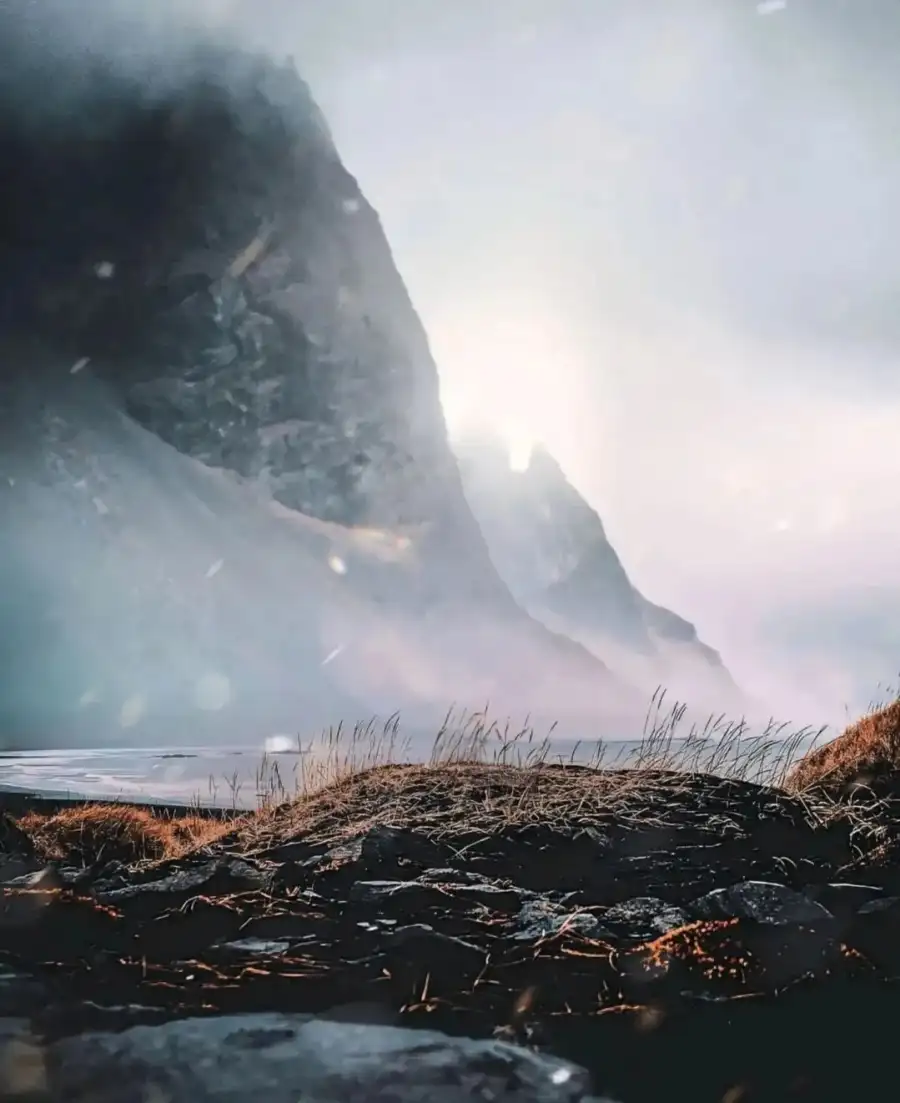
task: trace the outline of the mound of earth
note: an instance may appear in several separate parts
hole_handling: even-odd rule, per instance
[[[861,791],[880,797],[900,798],[900,698],[885,707],[866,715],[845,729],[843,733],[828,743],[809,752],[802,758],[786,780],[787,788],[796,791],[815,789],[836,796],[845,797]]]
[[[70,851],[47,866],[35,852],[36,822],[21,816],[5,830],[0,942],[0,1011],[20,1020],[18,1038],[36,1039],[67,1100],[101,1079],[140,1074],[169,1085],[171,1099],[186,1098],[181,1076],[190,1045],[205,1051],[226,1034],[261,1031],[258,1070],[277,1066],[274,1028],[290,1051],[310,1017],[366,1025],[369,1030],[424,1030],[482,1045],[509,1043],[578,1066],[579,1083],[623,1101],[766,1099],[846,1099],[873,1075],[879,1062],[857,1063],[864,1039],[900,1009],[900,868],[866,864],[857,818],[776,789],[695,773],[461,765],[381,767],[346,779],[310,797],[223,824],[173,858],[129,861],[78,848],[70,832]],[[533,1084],[515,1099],[544,1099]],[[797,1045],[797,1037],[816,1037],[816,1047]]]

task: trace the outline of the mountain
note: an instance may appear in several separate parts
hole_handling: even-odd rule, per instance
[[[397,710],[423,733],[452,705],[532,718],[582,737],[631,734],[644,701],[582,646],[546,628],[520,608],[499,576],[465,497],[442,417],[435,364],[378,219],[335,150],[327,125],[294,67],[223,45],[136,46],[101,58],[51,45],[58,39],[0,35],[0,159],[6,167],[0,204],[0,264],[15,275],[0,292],[0,466],[0,611],[5,655],[0,680],[3,746],[87,745],[137,740],[164,744],[254,739]]]
[[[516,600],[542,623],[583,643],[615,671],[647,691],[661,685],[681,701],[716,710],[740,707],[743,699],[717,652],[699,639],[695,626],[673,612],[648,600],[636,589],[607,537],[601,518],[569,482],[556,460],[543,447],[534,448],[525,471],[512,468],[505,443],[487,433],[471,432],[454,442],[467,498],[480,525],[494,563]]]

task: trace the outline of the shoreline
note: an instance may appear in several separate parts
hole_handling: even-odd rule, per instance
[[[525,766],[554,764],[589,769],[669,769],[689,773],[705,772],[776,785],[808,748],[809,739],[803,728],[776,739],[748,731],[740,724],[714,726],[700,734],[677,734],[669,720],[656,721],[641,740],[585,744],[536,739],[530,731],[513,735],[476,717],[472,723],[440,732],[426,747],[410,748],[388,727],[381,733],[373,723],[330,733],[314,748],[261,750],[255,747],[103,748],[16,755],[0,753],[0,792],[26,793],[37,799],[65,802],[95,801],[185,809],[194,807],[245,813],[267,804],[292,800],[348,774],[383,763],[469,760]]]
[[[96,797],[68,792],[35,790],[0,784],[0,814],[5,813],[18,817],[31,812],[43,815],[52,815],[67,809],[76,809],[91,805],[108,805],[140,809],[163,816],[172,817],[196,815],[219,819],[235,818],[253,810],[235,809],[209,805],[157,800],[145,798],[139,799],[107,797]]]

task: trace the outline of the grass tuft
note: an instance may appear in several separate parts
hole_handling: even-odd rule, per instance
[[[844,760],[835,748],[864,744],[863,732],[877,732],[884,746],[896,749],[900,724],[900,701],[862,719],[837,740],[818,749],[826,729],[791,729],[772,720],[759,735],[752,734],[745,721],[715,717],[682,735],[686,710],[680,703],[667,708],[664,690],[652,698],[639,747],[624,750],[613,742],[576,746],[568,756],[556,754],[551,734],[539,738],[528,723],[514,727],[489,720],[487,713],[449,714],[437,733],[427,761],[410,765],[410,744],[401,735],[399,717],[329,730],[311,745],[289,753],[264,755],[256,774],[253,808],[248,810],[237,777],[225,780],[237,818],[219,820],[196,811],[180,816],[124,804],[85,803],[50,815],[32,812],[17,819],[43,859],[88,864],[115,859],[128,863],[177,857],[220,840],[251,850],[280,838],[337,839],[357,834],[377,824],[426,827],[432,834],[495,832],[509,825],[583,825],[612,814],[650,822],[679,790],[699,774],[789,789],[809,806],[809,816],[817,822],[855,815],[864,834],[871,820],[867,807],[807,793],[808,782],[823,773],[836,777]],[[210,781],[210,795],[221,805],[219,786]]]
[[[48,815],[32,812],[18,818],[17,824],[32,840],[38,857],[48,861],[61,861],[85,866],[115,860],[130,864],[142,861],[175,857],[211,840],[223,832],[223,824],[216,819],[192,815],[177,817],[160,814],[148,809],[120,804],[85,803]]]
[[[893,796],[900,796],[900,695],[888,704],[873,708],[835,739],[811,751],[801,759],[785,779],[785,787],[796,792],[818,792],[841,798],[863,795],[874,797],[890,792]]]
[[[685,732],[686,706],[679,702],[669,705],[661,688],[651,698],[639,745],[622,747],[615,741],[580,742],[566,755],[559,755],[550,732],[541,737],[527,720],[520,725],[492,720],[486,711],[466,713],[449,712],[435,737],[425,764],[434,767],[474,764],[532,768],[549,765],[578,765],[590,770],[675,771],[687,774],[705,773],[779,788],[807,751],[827,738],[827,728],[792,727],[772,719],[756,734],[744,719],[734,720],[713,715],[701,726],[692,723]],[[293,753],[264,755],[256,772],[253,806],[261,811],[306,798],[319,791],[375,767],[408,764],[412,761],[410,742],[401,733],[399,715],[380,724],[376,719],[349,729],[339,724],[304,748],[299,740]],[[224,781],[233,808],[247,805],[236,775]],[[210,778],[209,795],[218,803],[222,795],[221,784]]]

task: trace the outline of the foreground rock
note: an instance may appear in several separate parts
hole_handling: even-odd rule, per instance
[[[577,1103],[589,1094],[589,1077],[583,1069],[497,1041],[453,1038],[435,1032],[314,1020],[295,1015],[262,1014],[186,1021],[155,1027],[137,1027],[119,1034],[88,1034],[52,1045],[46,1050],[44,1097],[72,1103],[133,1103],[134,1098],[161,1098],[173,1103],[242,1102],[262,1096],[270,1103],[296,1103],[297,1099],[318,1103],[467,1103],[471,1100],[496,1100],[500,1103]]]
[[[718,1102],[739,1085],[750,1099],[792,1098],[790,1084],[806,1084],[806,1098],[831,1099],[863,1082],[851,1045],[900,1009],[897,902],[882,862],[868,879],[856,818],[824,820],[824,810],[772,789],[700,775],[462,766],[384,768],[359,775],[301,803],[240,822],[215,842],[175,861],[65,865],[13,879],[3,888],[0,939],[8,969],[6,1008],[44,1042],[194,1018],[277,1012],[379,1026],[404,1026],[516,1042],[569,1060],[591,1072],[595,1090],[625,1101],[680,1097]],[[125,1060],[127,1042],[74,1043],[55,1052]],[[128,1035],[162,1047],[183,1045],[181,1031],[232,1029],[224,1020],[208,1027],[171,1025],[166,1033]],[[797,1032],[816,1034],[815,1048],[797,1046]]]

